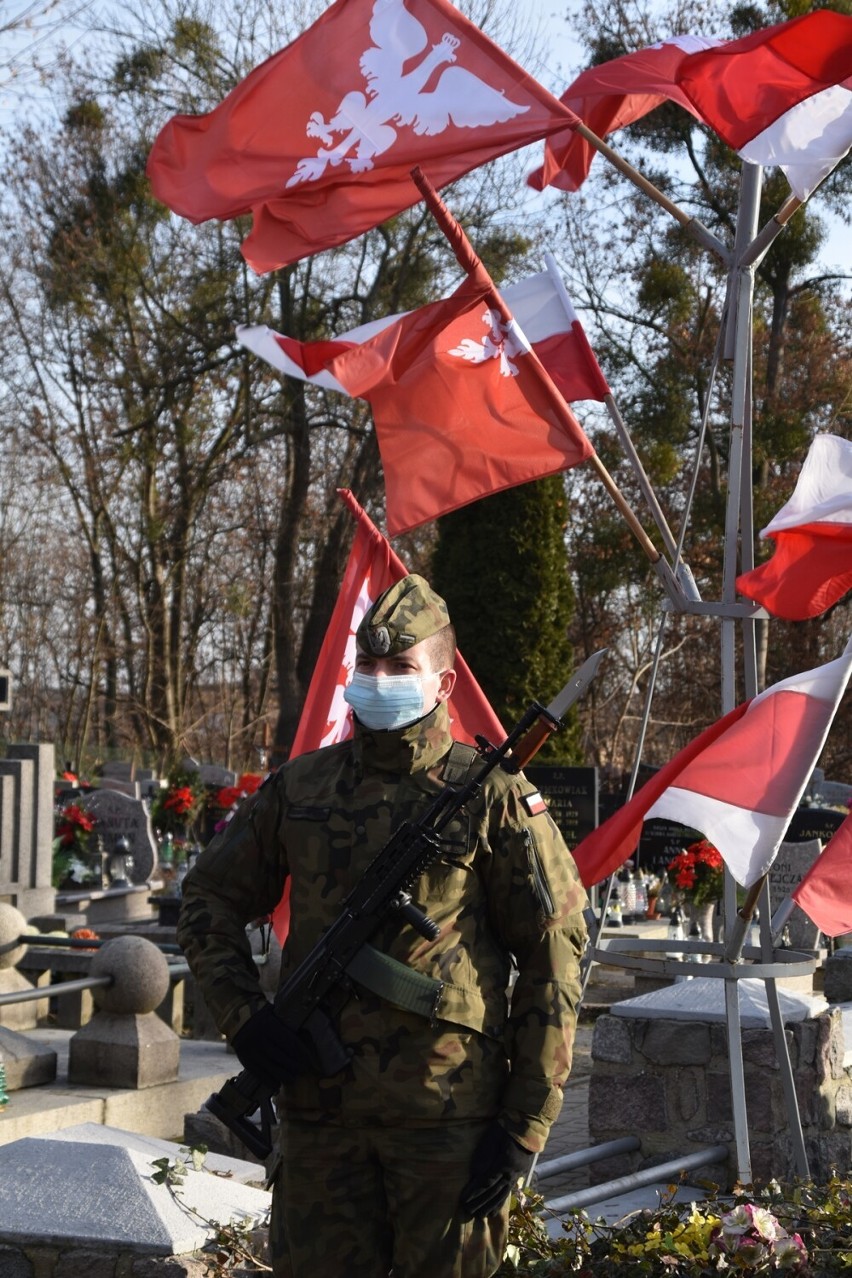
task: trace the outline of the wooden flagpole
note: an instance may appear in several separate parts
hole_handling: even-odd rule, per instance
[[[636,186],[667,212],[701,245],[715,254],[727,266],[730,262],[730,254],[726,247],[700,220],[688,214],[672,201],[607,143],[579,120],[576,125],[569,126],[605,158]]]
[[[448,241],[461,267],[469,277],[478,279],[486,291],[489,303],[505,323],[513,321],[511,312],[460,225],[421,168],[417,166],[411,170],[411,176],[432,214]],[[677,602],[681,599],[682,591],[668,563],[649,537],[610,474],[594,450],[586,461],[595,471],[648,559],[654,567],[671,597]],[[572,433],[576,430],[575,420],[561,394],[536,356],[531,352],[536,361],[539,374],[556,414]]]

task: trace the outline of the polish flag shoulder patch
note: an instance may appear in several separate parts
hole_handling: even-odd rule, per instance
[[[547,805],[541,794],[537,790],[521,796],[523,805],[530,816],[534,816],[547,811]]]

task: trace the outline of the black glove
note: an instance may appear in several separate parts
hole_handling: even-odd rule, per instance
[[[462,1192],[460,1203],[462,1214],[468,1219],[483,1218],[497,1213],[520,1178],[527,1179],[536,1156],[518,1144],[496,1120],[485,1131],[473,1154],[470,1179]]]
[[[312,1061],[304,1044],[297,1033],[291,1029],[275,1014],[272,1004],[268,1003],[252,1016],[233,1038],[232,1045],[241,1064],[262,1082],[274,1088],[312,1071]]]

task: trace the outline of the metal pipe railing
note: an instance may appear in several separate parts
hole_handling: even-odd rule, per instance
[[[0,1006],[30,1001],[34,1001],[55,995],[75,993],[94,988],[114,985],[114,978],[110,976],[81,978],[34,988],[30,990],[20,990],[0,995]]]
[[[563,1172],[583,1167],[621,1153],[633,1152],[642,1146],[638,1137],[632,1136],[613,1140],[549,1160],[537,1165],[535,1169],[535,1179],[542,1180],[557,1175]]]
[[[16,942],[11,943],[9,948],[13,948],[17,945],[22,945],[43,948],[96,949],[119,937],[95,938],[80,938],[45,935],[40,933],[27,933],[18,937]],[[183,953],[181,947],[175,943],[158,942],[153,940],[149,942],[165,954],[179,955]]]
[[[80,992],[90,989],[114,985],[114,977],[107,975],[75,979],[33,988],[29,990],[20,990],[0,995],[0,1007],[11,1004],[33,1001],[60,995]],[[169,979],[185,979],[189,974],[189,967],[185,962],[169,964]]]
[[[730,1157],[730,1151],[728,1145],[716,1145],[636,1172],[544,1203],[545,1209],[551,1213],[585,1207],[654,1183],[661,1180],[667,1183],[677,1178],[683,1172],[725,1161]]]

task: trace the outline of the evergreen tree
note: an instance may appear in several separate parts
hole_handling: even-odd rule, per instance
[[[457,510],[438,521],[438,536],[432,563],[432,584],[446,598],[461,650],[506,729],[510,729],[532,700],[547,704],[569,678],[575,662],[568,632],[574,609],[574,595],[563,537],[569,511],[561,474],[510,489]],[[552,737],[538,757],[541,762],[576,763],[582,758],[576,717],[573,711],[563,730]]]

